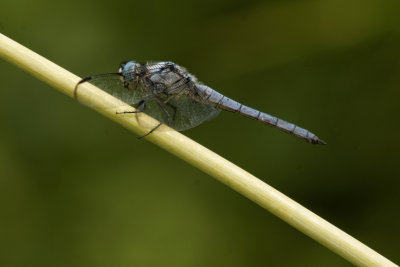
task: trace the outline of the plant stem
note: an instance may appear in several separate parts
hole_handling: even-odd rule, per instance
[[[164,125],[145,138],[215,178],[256,203],[302,232],[354,264],[360,266],[396,266],[395,264],[344,232],[247,172],[213,152],[176,131]],[[0,35],[0,57],[19,67],[72,98],[75,85],[79,82],[80,78],[1,34]],[[132,114],[126,115],[117,115],[116,111],[134,109],[119,100],[88,83],[80,84],[79,93],[79,100],[87,103],[99,112],[141,136],[158,123],[158,122],[145,114],[136,115]],[[106,107],[119,107],[117,108],[104,108]]]

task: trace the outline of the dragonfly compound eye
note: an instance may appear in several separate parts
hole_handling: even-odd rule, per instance
[[[131,81],[135,81],[137,78],[138,72],[140,68],[140,64],[134,61],[130,61],[122,65],[121,63],[121,73],[125,80],[126,81],[130,82]]]

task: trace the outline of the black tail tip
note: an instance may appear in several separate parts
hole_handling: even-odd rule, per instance
[[[317,145],[326,145],[328,144],[324,141],[320,139],[316,136],[314,136],[314,137],[310,139],[306,139],[306,141],[308,141],[310,143]]]
[[[321,140],[320,139],[318,144],[323,145],[327,145],[327,143],[325,141]]]
[[[316,144],[322,145],[326,145],[328,144],[324,141],[320,139],[316,139],[316,141],[315,139],[313,143]]]

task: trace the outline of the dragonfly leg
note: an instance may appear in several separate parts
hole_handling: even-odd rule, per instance
[[[136,137],[139,139],[143,138],[147,136],[153,132],[162,125],[161,121],[158,125],[153,128],[147,133],[141,136]]]
[[[171,122],[170,122],[171,124],[175,121],[177,108],[173,105],[167,102],[166,104],[173,109],[173,113],[174,111],[172,118]]]
[[[174,113],[172,117],[171,116],[167,109],[164,106],[164,102],[162,102],[159,98],[155,98],[156,102],[158,105],[163,111],[166,115],[168,122],[169,125],[171,125],[175,118],[176,112],[176,107],[170,104],[171,103],[165,103],[169,106],[174,110]]]
[[[75,85],[73,95],[75,100],[79,102],[78,97],[78,93],[77,95],[79,85],[83,83],[87,82],[94,79],[103,77],[112,76],[116,75],[121,76],[122,74],[118,72],[119,73],[109,73],[99,74],[95,74],[91,76],[86,77],[82,79]]]
[[[141,113],[145,111],[146,105],[146,101],[143,99],[141,100],[135,105],[135,109],[137,110],[133,111],[128,111],[120,112],[116,112],[116,114],[126,114],[137,113]]]
[[[155,100],[158,105],[166,115],[168,122],[171,123],[171,117],[171,116],[167,110],[163,105],[162,101],[156,97]],[[153,132],[158,128],[160,127],[162,123],[160,121],[160,123],[150,130],[149,132],[142,136],[139,136],[138,139],[140,139],[147,136]],[[174,117],[173,115],[172,119],[174,119],[176,113],[175,106],[174,109]]]

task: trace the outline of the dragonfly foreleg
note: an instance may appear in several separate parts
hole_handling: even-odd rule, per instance
[[[118,72],[119,73],[112,73],[96,74],[86,77],[82,79],[75,85],[73,95],[75,100],[79,102],[77,93],[79,85],[83,83],[88,82],[95,79],[103,77],[111,76],[115,76],[116,75],[121,76],[122,74]]]

